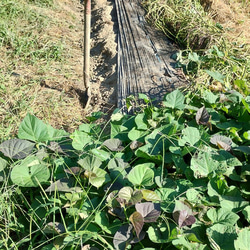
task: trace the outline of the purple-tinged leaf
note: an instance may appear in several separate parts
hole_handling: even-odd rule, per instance
[[[144,222],[156,222],[156,221],[160,215],[161,211],[160,209],[160,205],[159,203],[145,202],[143,203],[138,203],[135,205],[136,211],[140,213],[143,217],[144,218]]]
[[[114,207],[116,208],[112,208],[108,210],[108,213],[116,217],[116,216],[123,220],[125,219],[124,208],[118,207]]]
[[[228,137],[216,134],[212,136],[210,140],[211,143],[227,151],[230,151],[231,150],[232,140]]]
[[[79,192],[83,190],[79,187],[74,187],[73,182],[74,180],[70,178],[62,178],[51,184],[45,191],[46,192],[52,192],[56,191],[65,192]]]
[[[193,215],[192,209],[184,202],[179,200],[178,199],[175,203],[175,207],[173,213],[173,217],[176,222],[177,223],[179,227],[181,227],[194,224],[196,220],[194,216]]]
[[[9,139],[11,140],[4,141],[4,142],[0,144],[0,151],[6,156],[13,159],[22,159],[26,157],[31,154],[35,145],[36,144],[29,141],[20,139]]]
[[[146,232],[145,231],[141,231],[140,236],[139,234],[139,239],[138,237],[134,237],[132,241],[129,243],[134,244],[135,244],[139,242],[145,238]]]
[[[105,141],[104,141],[102,145],[105,146],[112,151],[121,151],[125,148],[122,145],[122,141],[118,139],[114,138],[113,139],[109,139]]]
[[[132,141],[130,145],[130,147],[133,151],[134,150],[138,148],[143,145],[143,143],[138,141]]]
[[[64,169],[65,172],[69,174],[76,175],[77,175],[83,172],[85,170],[83,168],[79,167],[72,167],[68,169]]]
[[[177,223],[179,227],[188,226],[194,224],[196,220],[194,216],[193,215],[189,215],[187,210],[182,210],[180,211],[176,211],[173,213],[173,217]]]
[[[133,226],[128,224],[120,227],[119,229],[115,234],[113,239],[113,243],[116,250],[125,250],[127,246],[131,241],[133,237],[133,235],[132,230]]]
[[[130,222],[133,224],[137,237],[138,239],[139,237],[144,224],[144,219],[143,217],[139,212],[135,211],[129,218]]]
[[[134,190],[130,187],[124,187],[119,191],[117,200],[121,205],[128,204],[136,204],[136,203],[141,201],[143,197],[143,196],[140,190],[132,191]]]
[[[62,223],[56,222],[52,223],[54,222],[48,222],[50,223],[46,224],[44,230],[43,230],[45,234],[61,234],[65,232],[66,231],[64,225]]]
[[[210,117],[208,112],[205,107],[204,105],[203,107],[198,110],[196,116],[196,120],[197,124],[207,125],[209,121]]]

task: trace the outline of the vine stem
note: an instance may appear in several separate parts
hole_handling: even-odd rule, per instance
[[[91,0],[84,0],[85,9],[84,12],[84,57],[84,61],[83,76],[84,84],[87,94],[87,101],[85,107],[85,109],[87,109],[89,105],[91,97],[91,93],[89,76],[90,66],[90,40],[91,20]]]

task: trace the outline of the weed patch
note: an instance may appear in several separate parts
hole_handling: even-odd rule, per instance
[[[199,1],[195,0],[183,1],[177,1],[173,0],[164,2],[156,0],[151,1],[143,1],[143,4],[147,10],[148,20],[165,33],[169,37],[178,43],[183,48],[176,57],[179,62],[178,66],[183,68],[185,73],[189,76],[190,80],[195,83],[198,88],[202,86],[213,88],[213,85],[224,85],[218,90],[223,91],[224,87],[227,90],[235,89],[246,95],[249,95],[249,73],[250,68],[248,48],[248,43],[240,44],[237,39],[240,34],[231,32],[227,26],[226,21],[222,23],[226,25],[225,29],[220,23],[215,20],[214,16],[218,17],[224,15],[218,9],[209,11],[211,6],[211,1]],[[247,41],[247,33],[245,38]],[[244,36],[241,40],[244,40]]]

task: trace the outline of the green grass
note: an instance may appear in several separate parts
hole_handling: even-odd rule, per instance
[[[70,81],[68,75],[73,76],[73,72],[69,71],[66,66],[71,54],[71,49],[64,38],[57,34],[61,26],[68,27],[64,20],[57,19],[52,13],[56,13],[61,11],[58,6],[55,6],[53,0],[23,0],[19,1],[11,0],[2,0],[0,3],[0,54],[1,58],[0,63],[0,139],[1,141],[12,136],[16,133],[17,125],[28,112],[34,113],[38,116],[59,126],[73,126],[81,120],[81,111],[71,111],[76,105],[80,106],[75,98],[69,95],[59,88],[57,91],[48,89],[41,88],[44,81],[51,83],[52,86],[61,82]],[[71,12],[69,19],[75,20]]]
[[[63,48],[62,44],[51,41],[50,37],[43,34],[46,29],[52,22],[51,18],[42,14],[41,11],[37,11],[37,9],[32,8],[28,3],[22,2],[14,2],[9,0],[5,0],[0,2],[0,46],[7,49],[6,54],[12,59],[20,59],[28,63],[34,63],[38,60],[60,60],[62,54]],[[36,4],[40,1],[35,1]]]
[[[151,23],[180,45],[181,51],[176,57],[179,62],[179,67],[182,67],[192,82],[196,84],[196,87],[209,87],[213,82],[219,81],[224,86],[224,90],[230,90],[235,88],[246,95],[250,95],[250,58],[247,44],[243,47],[238,44],[230,43],[225,37],[223,28],[219,23],[215,23],[209,13],[205,11],[201,5],[199,0],[189,0],[185,1],[175,0],[164,1],[156,0],[146,0],[142,2],[148,12],[147,16]],[[207,74],[208,70],[213,74]]]

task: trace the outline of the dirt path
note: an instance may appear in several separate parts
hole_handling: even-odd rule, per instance
[[[117,54],[117,33],[118,29],[116,19],[116,15],[115,10],[114,1],[110,0],[93,0],[92,3],[92,19],[91,42],[91,86],[92,98],[89,110],[94,111],[98,111],[100,110],[106,112],[113,109],[116,105],[117,101],[117,95],[116,91],[117,87],[117,74],[116,70]]]

